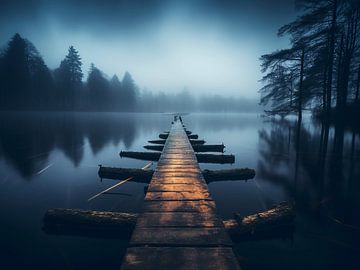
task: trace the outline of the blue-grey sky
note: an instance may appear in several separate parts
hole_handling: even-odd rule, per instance
[[[172,0],[108,0],[55,1],[47,0],[0,0],[0,42],[3,46],[16,31],[34,43],[50,68],[56,68],[66,53],[69,46],[74,45],[79,51],[84,63],[83,70],[86,74],[92,62],[110,77],[115,73],[121,76],[126,70],[131,73],[139,87],[155,91],[176,92],[186,87],[195,94],[212,93],[256,98],[260,85],[258,81],[261,77],[258,59],[260,55],[282,47],[286,47],[288,42],[286,38],[277,38],[276,33],[279,27],[295,18],[294,0],[182,0],[178,1]]]

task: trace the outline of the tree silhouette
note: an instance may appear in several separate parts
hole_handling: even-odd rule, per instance
[[[111,100],[109,85],[108,80],[104,77],[103,73],[92,63],[90,69],[87,81],[88,99],[88,105],[90,110],[110,111],[109,105]]]
[[[17,33],[12,38],[8,44],[1,57],[0,63],[1,63],[0,71],[1,85],[1,97],[2,97],[0,105],[2,109],[42,109],[49,108],[49,100],[51,96],[50,92],[53,86],[51,74],[39,53],[31,42],[23,38]]]
[[[136,86],[132,77],[129,72],[125,72],[122,82],[122,102],[121,102],[123,109],[122,111],[133,111],[135,106],[136,98]]]
[[[74,110],[78,108],[77,106],[80,98],[80,91],[82,87],[82,81],[83,75],[81,67],[82,65],[81,59],[77,50],[72,46],[70,46],[68,52],[67,56],[62,61],[59,68],[54,72],[56,80],[58,87],[58,98],[60,102],[60,109],[69,110]]]
[[[280,28],[278,35],[289,35],[293,50],[299,44],[303,45],[305,62],[303,67],[302,78],[297,87],[303,89],[298,94],[305,94],[298,100],[305,103],[298,107],[298,111],[305,106],[310,109],[318,111],[322,115],[330,117],[336,113],[338,117],[345,112],[352,103],[359,103],[360,75],[360,67],[359,63],[360,57],[360,2],[356,0],[298,0],[297,3],[303,12],[296,20]],[[262,58],[263,64],[263,71],[268,73],[262,80],[267,83],[261,91],[263,95],[263,100],[267,102],[267,97],[275,97],[275,103],[284,104],[289,98],[279,85],[290,84],[288,76],[291,72],[293,65],[289,65],[289,61],[283,61],[281,53],[290,52],[282,49],[279,53],[274,53]],[[268,59],[276,57],[267,68],[264,64]],[[281,73],[277,72],[280,64],[288,71]],[[289,114],[293,110],[279,110]],[[332,107],[336,104],[336,112]],[[272,110],[276,112],[276,106]]]

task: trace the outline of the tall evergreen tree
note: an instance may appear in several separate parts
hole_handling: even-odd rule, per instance
[[[109,84],[108,80],[104,77],[103,73],[92,63],[90,69],[89,75],[87,81],[88,99],[89,110],[111,111],[110,104],[111,98],[110,93]]]
[[[58,98],[60,102],[60,108],[66,110],[71,110],[78,109],[78,105],[82,92],[81,93],[83,75],[81,67],[82,65],[81,59],[77,50],[71,45],[65,58],[61,63],[59,68],[55,70],[55,76],[58,87]]]
[[[135,109],[136,97],[136,86],[132,77],[129,72],[125,72],[122,82],[122,104],[125,111],[132,111]]]
[[[44,109],[49,103],[50,92],[52,87],[52,78],[49,70],[36,48],[31,42],[23,38],[17,33],[11,39],[3,53],[1,73],[2,73],[1,88],[2,103],[0,104],[3,109]]]

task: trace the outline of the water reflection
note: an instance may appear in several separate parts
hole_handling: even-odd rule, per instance
[[[128,117],[126,114],[118,114],[111,117],[106,114],[83,114],[25,113],[13,114],[2,114],[0,117],[0,157],[2,157],[18,171],[23,178],[29,179],[47,164],[49,156],[54,150],[59,150],[77,167],[84,157],[84,144],[87,139],[94,155],[96,155],[103,147],[109,143],[117,145],[122,141],[127,148],[130,148],[137,134],[136,125],[136,119]]]
[[[299,123],[295,121],[281,120],[270,120],[270,128],[264,128],[259,131],[259,157],[257,173],[263,179],[285,190],[289,197],[295,201],[299,210],[306,209],[321,216],[325,216],[343,225],[360,224],[360,218],[358,214],[360,200],[358,196],[359,184],[356,179],[360,179],[360,161],[358,153],[359,145],[359,133],[347,129],[340,123],[334,126],[330,126],[325,123],[318,123],[309,119],[303,123]]]

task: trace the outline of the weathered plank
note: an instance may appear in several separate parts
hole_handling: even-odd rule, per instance
[[[145,201],[143,207],[143,211],[146,212],[199,212],[214,213],[215,211],[215,205],[214,201],[202,200],[198,200],[196,201]]]
[[[139,215],[135,228],[130,241],[130,246],[121,269],[240,269],[231,247],[232,243],[224,228],[221,220],[217,217],[215,204],[211,196],[198,164],[197,157],[194,152],[190,142],[180,121],[175,121],[164,144],[163,151],[159,157],[158,165],[154,172],[144,200],[143,213]]]
[[[172,228],[164,227],[160,228],[142,227],[136,227],[131,239],[131,245],[167,246],[204,246],[208,247],[213,246],[232,246],[232,243],[229,237],[224,228],[220,227],[206,228],[208,227],[196,228],[176,227]]]
[[[122,270],[130,270],[139,269],[146,270],[169,269],[192,270],[205,269],[212,270],[225,269],[239,270],[240,268],[233,252],[231,248],[221,247],[212,248],[174,247],[132,247],[127,250],[127,254],[123,265]]]

